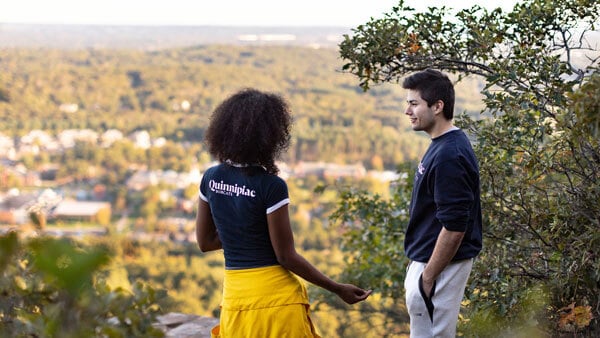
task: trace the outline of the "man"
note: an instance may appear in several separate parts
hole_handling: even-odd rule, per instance
[[[480,200],[479,171],[477,161],[467,135],[452,124],[455,97],[453,85],[447,76],[438,71],[430,69],[413,74],[404,80],[403,87],[408,90],[407,98],[408,106],[405,113],[409,118],[413,130],[426,132],[431,138],[431,143],[418,167],[415,177],[410,209],[410,218],[405,237],[405,252],[410,261],[405,281],[406,303],[410,318],[411,337],[455,337],[457,321],[461,302],[474,259],[482,249],[482,226]]]

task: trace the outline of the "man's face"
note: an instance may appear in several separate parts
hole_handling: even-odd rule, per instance
[[[435,104],[429,107],[426,101],[422,99],[420,93],[414,90],[408,90],[407,99],[407,106],[405,113],[409,118],[413,130],[418,131],[424,131],[430,134],[435,125],[436,112],[435,111],[436,106]]]

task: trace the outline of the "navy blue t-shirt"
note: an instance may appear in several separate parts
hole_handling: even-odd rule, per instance
[[[241,269],[275,265],[279,265],[270,240],[266,215],[289,203],[288,189],[284,180],[277,176],[267,173],[262,167],[253,167],[250,175],[246,169],[226,164],[220,164],[208,169],[203,175],[200,186],[200,198],[208,203],[224,250],[225,263],[226,269]]]
[[[450,231],[458,231],[466,233],[453,261],[476,257],[482,247],[482,222],[480,200],[480,185],[478,164],[469,140],[463,130],[453,130],[433,139],[416,171],[410,209],[410,220],[406,230],[405,241],[405,254],[412,260],[425,263],[430,259],[438,236],[443,226]]]

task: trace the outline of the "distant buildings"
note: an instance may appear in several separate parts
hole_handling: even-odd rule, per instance
[[[152,143],[150,135],[147,131],[143,130],[139,131],[137,131],[132,133],[129,137],[129,139],[133,142],[135,146],[143,149],[147,149],[151,147]]]
[[[196,169],[186,173],[181,173],[170,170],[165,171],[161,170],[155,170],[151,171],[145,170],[139,170],[136,172],[127,180],[126,185],[129,190],[139,191],[151,186],[161,183],[167,186],[176,187],[174,188],[182,189],[192,184],[199,185],[201,178],[200,172]]]
[[[38,130],[33,130],[22,136],[13,138],[5,135],[0,132],[0,159],[7,159],[12,161],[16,161],[28,154],[38,155],[42,152],[51,153],[59,153],[67,149],[73,148],[77,142],[86,142],[106,148],[118,141],[123,140],[125,137],[122,132],[116,129],[110,129],[100,134],[90,129],[70,129],[62,131],[56,135],[52,135],[46,131]],[[168,141],[163,137],[152,138],[147,130],[140,130],[134,132],[127,136],[134,146],[139,148],[146,149],[153,147],[163,147]]]
[[[30,223],[31,211],[40,212],[49,220],[80,221],[102,224],[109,224],[112,212],[111,205],[107,200],[106,186],[96,184],[92,187],[74,186],[69,194],[62,190],[42,189],[45,182],[54,181],[58,186],[68,181],[56,182],[56,174],[63,164],[55,163],[45,165],[39,172],[28,169],[20,160],[25,154],[58,153],[75,146],[79,142],[88,142],[99,147],[109,147],[116,142],[124,140],[140,148],[160,147],[165,145],[167,141],[164,137],[152,138],[147,130],[139,130],[126,136],[119,130],[111,129],[101,133],[88,129],[69,129],[54,135],[41,130],[33,130],[21,137],[10,137],[0,133],[0,184],[7,192],[0,192],[0,224],[16,225]],[[204,171],[217,162],[202,165],[196,165],[188,172],[178,172],[171,170],[147,170],[145,166],[129,166],[132,174],[125,183],[129,191],[141,191],[151,186],[162,184],[160,194],[161,200],[175,199],[176,212],[192,213],[195,205],[194,198],[189,198],[191,186],[199,186]],[[368,171],[361,163],[349,164],[338,164],[323,162],[300,162],[292,164],[279,162],[280,176],[285,179],[310,177],[335,180],[345,178],[360,180],[366,178],[387,182],[399,179],[399,174],[391,171]],[[14,187],[40,188],[23,193]]]
[[[244,34],[238,36],[238,41],[243,42],[256,42],[260,41],[265,42],[288,42],[296,40],[296,36],[292,34]]]
[[[21,194],[17,189],[12,189],[7,193],[0,196],[0,223],[13,225],[16,224],[24,224],[29,222],[29,210],[37,201],[37,194]]]
[[[360,163],[344,165],[321,162],[300,162],[291,168],[285,166],[282,170],[288,176],[298,177],[315,176],[325,179],[334,179],[347,178],[360,179],[368,177],[384,182],[389,182],[399,179],[401,175],[393,171],[367,171],[365,167]]]
[[[74,103],[61,103],[59,107],[59,111],[66,113],[74,113],[78,111],[79,109],[79,108],[78,104]]]
[[[4,154],[5,157],[11,160],[14,160],[16,153],[15,144],[13,138],[7,136],[0,133],[0,154]]]
[[[68,200],[63,200],[58,203],[50,212],[48,215],[48,219],[62,220],[72,221],[73,220],[98,223],[102,225],[106,225],[110,222],[111,214],[111,205],[107,202],[84,201]]]
[[[94,144],[98,143],[98,133],[92,130],[88,129],[69,129],[63,131],[58,134],[58,139],[61,146],[65,149],[74,147],[75,143],[79,141],[84,142],[88,142]]]
[[[100,145],[105,148],[109,147],[114,143],[123,139],[123,133],[120,131],[116,129],[110,129],[106,131],[100,136]]]
[[[111,213],[111,206],[109,202],[86,201],[81,201],[66,199],[59,195],[51,189],[46,189],[32,193],[22,193],[16,189],[12,189],[7,193],[0,195],[0,223],[14,225],[30,223],[30,213],[35,211],[44,214],[47,219],[72,221],[73,220],[92,222],[105,225],[110,221]]]

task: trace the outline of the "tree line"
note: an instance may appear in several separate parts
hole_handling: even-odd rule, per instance
[[[325,161],[343,163],[363,162],[367,166],[371,166],[373,153],[381,157],[386,168],[393,169],[396,163],[416,158],[425,145],[425,138],[414,137],[402,112],[404,108],[404,92],[397,86],[384,84],[364,93],[350,75],[340,71],[341,63],[334,49],[315,49],[298,46],[252,46],[210,45],[150,51],[119,49],[92,49],[72,50],[41,48],[5,48],[0,55],[0,132],[15,137],[36,129],[57,133],[70,128],[89,128],[99,132],[115,128],[127,134],[139,130],[148,130],[153,137],[163,136],[175,142],[200,142],[207,124],[210,113],[221,100],[239,88],[251,86],[283,94],[291,103],[295,120],[291,150],[286,155],[286,161]],[[476,81],[461,84],[459,110],[474,113],[482,106]],[[64,104],[77,105],[74,111],[61,108]]]
[[[481,118],[463,115],[455,122],[472,136],[480,164],[484,231],[484,250],[476,262],[468,287],[461,330],[469,336],[489,337],[530,335],[543,337],[566,335],[598,336],[600,272],[600,153],[598,112],[600,93],[599,53],[596,26],[600,17],[600,4],[596,1],[557,1],[525,0],[515,5],[512,11],[488,10],[478,6],[458,11],[447,8],[435,8],[419,13],[401,1],[383,19],[373,20],[356,28],[340,45],[341,56],[346,62],[343,68],[356,76],[362,88],[368,91],[375,84],[393,82],[413,72],[431,67],[453,74],[458,78],[474,76],[485,82],[481,90],[485,105]],[[384,200],[365,191],[346,191],[334,217],[347,232],[344,243],[350,253],[348,276],[359,275],[361,284],[378,283],[383,293],[399,302],[404,297],[395,284],[380,282],[403,280],[407,262],[398,243],[402,241],[412,180],[401,183],[391,200]]]

